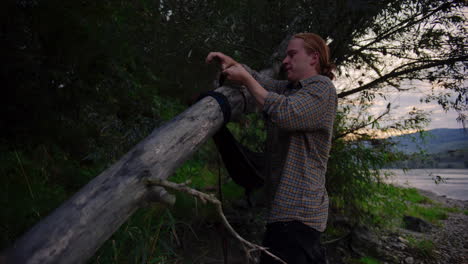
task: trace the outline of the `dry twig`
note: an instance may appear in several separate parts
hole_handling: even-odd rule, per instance
[[[146,184],[150,186],[152,185],[156,185],[172,189],[178,191],[184,192],[200,199],[203,203],[209,202],[215,205],[217,211],[221,219],[223,224],[231,234],[245,246],[244,248],[248,257],[251,258],[251,253],[257,251],[261,251],[270,256],[281,263],[286,264],[287,263],[272,253],[266,248],[250,242],[246,240],[238,234],[230,224],[226,218],[222,210],[221,202],[216,198],[212,195],[207,194],[194,189],[189,187],[185,184],[179,184],[161,179],[147,179]]]

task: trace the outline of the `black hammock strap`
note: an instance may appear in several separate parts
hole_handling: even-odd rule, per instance
[[[248,204],[252,207],[252,203],[250,199],[250,194],[253,189],[260,188],[264,182],[261,172],[263,171],[264,161],[264,157],[263,153],[255,153],[240,144],[234,137],[226,126],[226,124],[230,121],[231,113],[231,108],[228,99],[221,93],[213,91],[209,91],[200,95],[197,100],[198,101],[207,96],[213,97],[218,103],[223,114],[224,120],[222,127],[217,131],[213,137],[216,146],[230,177],[232,178],[234,182],[244,188]],[[223,247],[224,263],[228,264],[228,249],[226,237],[222,236],[223,242]],[[221,178],[221,174],[219,174],[219,182],[220,186],[219,190],[221,203],[222,203]],[[221,87],[224,81],[225,76],[221,75],[219,82]],[[241,91],[241,93],[244,98],[244,113],[246,108],[246,100],[245,96]]]
[[[264,167],[264,154],[251,151],[237,141],[226,126],[222,126],[218,132],[213,137],[216,146],[222,158],[224,164],[230,176],[236,184],[241,185],[245,190],[248,197],[252,190],[257,189],[263,186],[264,180],[262,176],[262,172]]]
[[[236,184],[240,185],[245,189],[248,199],[252,190],[260,188],[265,183],[262,175],[264,164],[264,154],[251,151],[237,141],[229,130],[225,125],[229,122],[231,114],[231,108],[228,99],[221,93],[213,91],[209,91],[200,95],[197,100],[198,101],[207,96],[211,96],[217,101],[223,113],[224,119],[223,126],[217,131],[213,137],[216,146],[226,168],[230,176]]]
[[[228,100],[224,94],[214,91],[209,91],[200,95],[197,100],[198,101],[208,96],[210,96],[214,98],[218,103],[220,107],[223,114],[224,120],[223,125],[227,124],[230,120],[231,114],[231,109],[230,104]]]

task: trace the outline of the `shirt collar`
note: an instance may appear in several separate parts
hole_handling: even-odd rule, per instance
[[[298,88],[301,88],[307,86],[313,82],[314,82],[323,78],[324,76],[317,74],[319,75],[315,75],[306,79],[300,80],[299,83]]]
[[[314,82],[318,80],[319,80],[325,76],[319,75],[315,75],[306,79],[301,80],[296,84],[290,82],[287,87],[289,89],[299,89],[305,87]]]

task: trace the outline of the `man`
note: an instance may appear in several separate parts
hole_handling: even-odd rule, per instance
[[[283,65],[288,81],[280,81],[268,79],[247,67],[238,63],[230,57],[218,52],[210,52],[205,60],[209,63],[216,59],[220,62],[226,79],[245,85],[267,118],[267,144],[266,148],[267,162],[266,180],[269,203],[269,214],[263,244],[274,254],[288,263],[326,263],[325,254],[320,244],[320,233],[325,230],[328,214],[328,197],[325,187],[325,174],[331,143],[333,123],[336,112],[337,101],[336,90],[331,81],[334,77],[332,72],[333,66],[329,60],[329,50],[324,40],[316,34],[302,33],[294,36],[289,42]],[[278,262],[263,254],[261,260],[262,264]]]

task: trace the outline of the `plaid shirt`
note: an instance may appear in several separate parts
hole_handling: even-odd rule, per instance
[[[336,89],[329,78],[321,75],[314,76],[301,81],[295,86],[289,82],[269,79],[246,67],[246,68],[259,83],[264,88],[269,91],[263,107],[267,122],[267,135],[265,176],[270,204],[268,223],[297,220],[321,232],[325,231],[328,214],[328,196],[325,187],[325,176],[331,143],[333,124],[336,112],[337,102]]]

